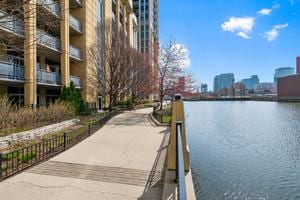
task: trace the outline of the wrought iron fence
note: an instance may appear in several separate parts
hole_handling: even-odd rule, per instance
[[[157,110],[154,106],[153,111],[153,113],[152,114],[155,119],[159,122],[165,124],[171,124],[172,117],[170,116],[172,116],[171,111],[165,110]]]
[[[5,179],[38,163],[46,160],[61,152],[62,152],[78,143],[93,134],[101,128],[113,117],[123,112],[123,110],[116,110],[109,113],[103,117],[91,123],[73,131],[64,133],[42,141],[10,152],[4,153],[0,153],[0,181]]]

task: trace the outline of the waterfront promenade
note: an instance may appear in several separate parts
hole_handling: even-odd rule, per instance
[[[166,150],[169,139],[169,127],[159,127],[151,122],[149,115],[153,109],[142,109],[136,111],[126,112],[113,118],[105,126],[90,137],[68,150],[47,161],[25,171],[0,183],[0,187],[1,199],[46,200],[79,199],[100,200],[147,199],[161,199],[162,195],[165,171]]]

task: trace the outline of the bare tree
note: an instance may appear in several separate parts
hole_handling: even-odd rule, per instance
[[[106,21],[101,29],[104,30],[103,37],[98,40],[95,44],[90,47],[89,53],[92,60],[96,64],[97,68],[95,74],[97,77],[97,82],[98,92],[104,96],[104,101],[108,106],[110,111],[114,109],[113,108],[119,98],[130,93],[130,89],[132,84],[132,67],[133,63],[132,58],[132,49],[128,39],[125,33],[117,24]]]
[[[183,45],[179,45],[175,42],[171,41],[169,41],[159,49],[158,68],[158,75],[157,77],[159,86],[158,87],[158,93],[160,101],[160,109],[162,109],[163,100],[164,98],[167,94],[171,94],[175,91],[178,78],[182,73],[183,71],[183,67],[186,56],[185,48]]]
[[[151,94],[152,82],[152,78],[153,76],[151,71],[151,67],[149,61],[145,56],[145,55],[141,53],[134,49],[132,49],[132,56],[133,60],[132,65],[132,75],[131,87],[130,89],[132,101],[134,104],[145,99],[146,97],[147,96]]]

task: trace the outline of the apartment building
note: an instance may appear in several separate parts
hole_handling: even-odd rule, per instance
[[[138,37],[138,48],[140,52],[144,53],[149,60],[152,68],[151,71],[153,77],[155,81],[155,76],[157,72],[158,58],[159,36],[159,29],[158,25],[159,23],[158,18],[159,20],[158,14],[159,10],[158,6],[159,0],[133,0],[133,9],[135,14],[137,18],[139,28]],[[150,100],[154,98],[153,94],[151,98],[150,96]],[[153,85],[157,85],[154,81]]]
[[[72,81],[77,89],[80,90],[85,101],[100,108],[102,104],[102,98],[98,91],[97,84],[97,78],[95,74],[97,67],[91,59],[90,54],[90,47],[97,42],[102,33],[101,27],[104,21],[108,20],[112,20],[123,26],[133,46],[136,46],[134,38],[137,37],[134,28],[138,25],[132,11],[132,0],[61,0],[57,1],[51,0],[31,0],[16,11],[12,12],[6,7],[0,7],[0,33],[1,37],[0,58],[0,95],[7,94],[14,101],[29,106],[46,105],[58,98],[61,92],[62,86],[69,86]]]

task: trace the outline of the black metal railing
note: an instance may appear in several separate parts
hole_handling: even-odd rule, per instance
[[[178,200],[186,200],[187,198],[186,190],[185,173],[184,159],[182,141],[182,122],[176,122],[176,179],[178,187]]]
[[[163,110],[157,110],[156,107],[153,107],[153,112],[152,114],[155,119],[159,122],[163,124],[171,124],[171,118],[172,114],[171,111]]]
[[[86,138],[90,136],[100,129],[106,123],[113,117],[123,112],[122,110],[116,110],[106,114],[105,116],[87,125],[82,126],[82,128],[77,129],[70,132],[66,132],[48,139],[44,139],[40,142],[36,143],[30,145],[10,152],[4,153],[0,153],[0,181],[5,179],[38,163],[50,158],[59,153],[64,151],[69,148],[75,145]]]

